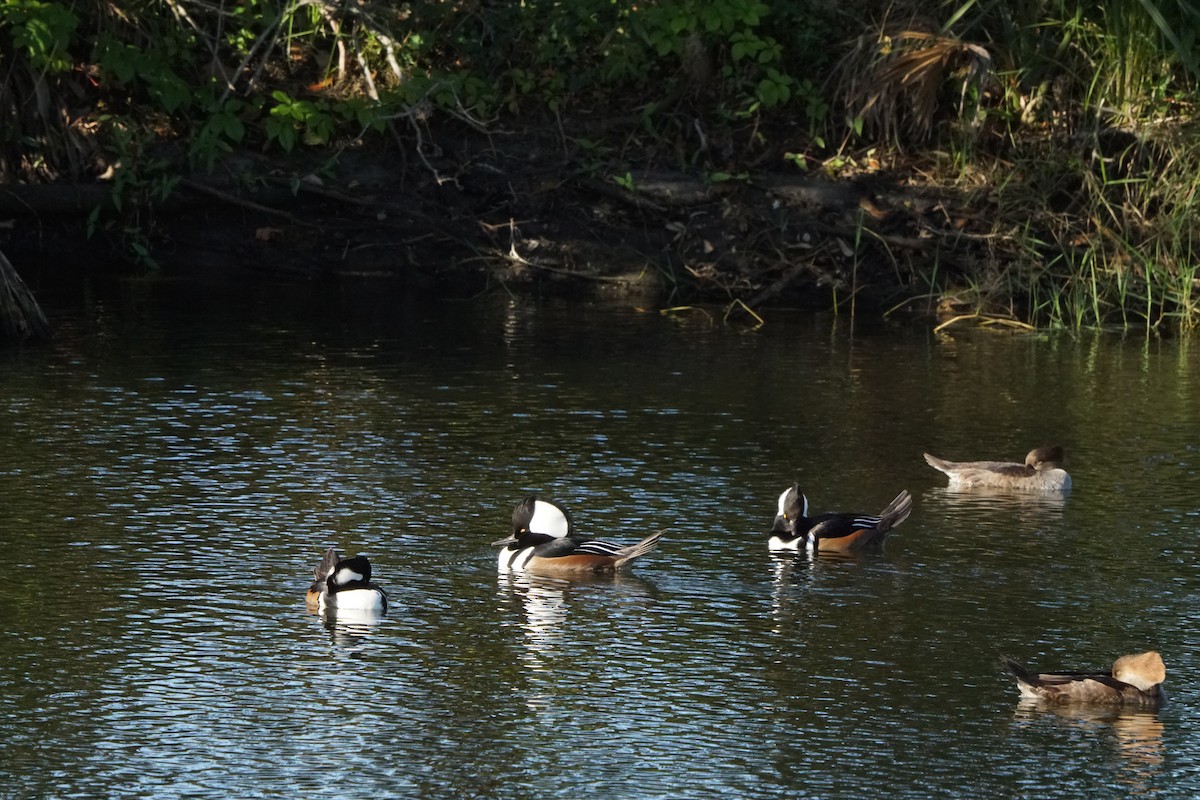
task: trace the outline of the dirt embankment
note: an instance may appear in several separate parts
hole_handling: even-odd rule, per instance
[[[63,253],[82,253],[92,258],[121,251],[117,229],[145,236],[155,260],[165,266],[200,264],[297,276],[371,276],[432,289],[473,291],[503,285],[516,291],[631,292],[656,294],[661,302],[740,302],[751,308],[781,303],[824,306],[854,298],[859,307],[889,307],[930,290],[920,279],[935,256],[944,271],[969,242],[972,214],[964,209],[980,199],[916,186],[901,178],[877,173],[840,181],[806,173],[779,160],[779,169],[731,176],[642,171],[618,173],[611,164],[589,163],[586,154],[564,151],[560,140],[482,135],[417,156],[363,149],[276,158],[241,153],[212,172],[182,179],[166,202],[134,211],[127,199],[119,213],[108,199],[110,185],[0,187],[0,247],[19,269],[26,258],[44,262]],[[109,232],[87,239],[87,216],[99,205]]]

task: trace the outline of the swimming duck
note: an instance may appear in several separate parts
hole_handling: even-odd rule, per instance
[[[911,513],[912,499],[907,489],[903,491],[877,516],[855,513],[837,512],[808,516],[808,500],[796,484],[780,494],[777,513],[768,543],[770,551],[804,550],[815,551],[852,551],[882,542],[888,532],[903,522]]]
[[[340,610],[347,611],[382,613],[387,609],[387,596],[383,589],[371,582],[371,565],[365,555],[342,560],[334,547],[329,547],[315,571],[315,580],[306,593],[306,605],[322,613]]]
[[[946,461],[925,452],[924,458],[932,466],[948,475],[950,488],[969,488],[976,487],[1028,491],[1063,492],[1071,488],[1071,477],[1060,467],[1065,455],[1061,446],[1035,448],[1026,456],[1024,464],[991,461],[961,462]]]
[[[1004,664],[1015,675],[1022,697],[1062,704],[1074,703],[1135,706],[1155,709],[1167,700],[1162,684],[1166,676],[1164,662],[1158,652],[1149,651],[1144,653],[1122,656],[1115,661],[1111,673],[1064,672],[1031,673],[1011,658],[1003,657]]]
[[[531,573],[554,576],[612,572],[621,569],[638,557],[655,549],[664,531],[653,534],[633,545],[623,546],[583,536],[575,531],[572,519],[566,510],[557,503],[531,495],[516,506],[512,514],[513,532],[511,536],[492,543],[503,548],[498,555],[498,569],[502,572],[525,570]]]

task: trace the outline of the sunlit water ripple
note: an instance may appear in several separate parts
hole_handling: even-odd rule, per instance
[[[505,300],[362,310],[326,318],[324,307],[228,303],[215,318],[189,312],[159,286],[150,318],[126,329],[114,307],[94,320],[63,313],[59,343],[4,363],[0,535],[10,559],[0,630],[0,795],[19,797],[730,797],[1194,797],[1200,790],[1196,701],[1200,430],[1198,377],[1183,342],[1149,348],[1116,340],[933,339],[902,329],[848,331],[828,321],[776,319],[761,331],[689,327],[611,307],[535,306]],[[667,528],[661,548],[620,577],[572,582],[497,574],[491,541],[506,533],[513,504],[534,490],[566,502],[583,530],[624,542]],[[1165,653],[1172,704],[1160,713],[1057,712],[1021,706],[997,659],[1004,652],[1040,668],[1101,667],[1123,652],[1152,647]],[[780,490],[799,480],[817,510],[879,511],[902,487],[913,491],[916,509],[880,552],[853,559],[771,558],[764,541]],[[1011,457],[1049,438],[1065,444],[1077,488],[1065,498],[950,492],[919,455]],[[368,554],[392,607],[383,619],[327,621],[304,610],[303,592],[323,548]]]

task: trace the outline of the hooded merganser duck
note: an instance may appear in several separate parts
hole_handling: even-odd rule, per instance
[[[570,514],[557,503],[531,495],[516,506],[512,514],[513,532],[511,536],[492,543],[504,546],[498,557],[498,568],[501,572],[525,570],[531,573],[553,576],[614,572],[626,566],[636,558],[655,549],[665,530],[654,534],[633,545],[622,546],[596,539],[587,538],[576,532]]]
[[[978,487],[1028,491],[1061,492],[1069,490],[1072,484],[1070,476],[1061,467],[1064,457],[1063,447],[1058,446],[1036,448],[1030,451],[1023,464],[1008,462],[981,461],[975,462],[954,462],[941,459],[927,453],[923,456],[930,465],[948,475],[950,488],[967,488]]]
[[[387,596],[383,589],[371,582],[371,564],[364,555],[342,560],[334,547],[329,547],[315,571],[315,580],[306,593],[306,605],[322,613],[340,610],[361,612],[384,613],[387,607]]]
[[[1016,677],[1022,698],[1034,699],[1059,704],[1079,703],[1084,704],[1136,706],[1146,708],[1157,708],[1167,700],[1162,684],[1166,678],[1165,666],[1160,654],[1152,650],[1144,653],[1122,656],[1114,662],[1111,673],[1064,672],[1031,673],[1011,658],[1003,657],[1004,664]]]
[[[878,516],[837,511],[808,517],[808,500],[796,484],[780,494],[777,514],[768,544],[771,551],[799,550],[848,552],[882,542],[888,532],[906,519],[911,512],[912,498],[907,490],[902,491]]]

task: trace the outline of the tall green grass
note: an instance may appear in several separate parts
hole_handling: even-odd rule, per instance
[[[1119,0],[1103,4],[1050,0],[1009,3],[968,1],[943,4],[942,46],[948,50],[947,36],[986,44],[996,67],[968,85],[944,81],[943,90],[959,95],[959,109],[943,116],[941,143],[952,150],[943,182],[962,182],[964,163],[976,181],[981,173],[991,175],[991,229],[957,276],[943,271],[943,287],[947,294],[971,286],[979,314],[1024,319],[1044,327],[1080,328],[1118,326],[1128,328],[1194,330],[1200,328],[1200,252],[1196,221],[1200,192],[1200,126],[1195,125],[1200,49],[1190,31],[1200,30],[1200,6],[1187,1]],[[977,105],[968,108],[969,88],[976,93]],[[907,53],[904,58],[919,63],[920,54]]]

